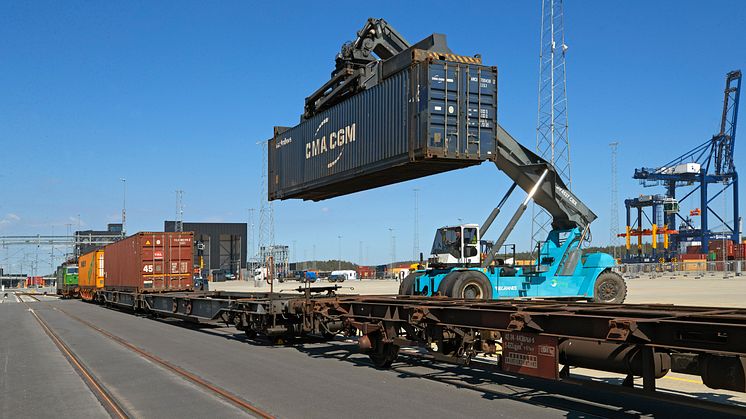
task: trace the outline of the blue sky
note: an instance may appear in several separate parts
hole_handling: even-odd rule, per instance
[[[2,148],[0,179],[0,235],[64,233],[68,223],[98,230],[120,219],[123,177],[127,179],[128,232],[162,229],[163,220],[175,218],[175,189],[183,189],[186,221],[247,221],[249,208],[259,208],[260,147],[255,144],[270,137],[274,125],[294,125],[298,120],[306,96],[327,80],[340,44],[352,38],[368,17],[384,17],[412,44],[433,32],[446,33],[451,50],[462,55],[482,54],[485,63],[499,67],[499,120],[521,143],[535,144],[540,13],[540,1],[340,3],[328,2],[55,2],[3,2],[0,6],[0,141]],[[594,2],[568,0],[565,8],[570,129],[573,189],[600,217],[593,227],[595,244],[604,245],[609,241],[610,173],[609,141],[619,141],[619,218],[623,222],[623,198],[663,190],[642,188],[630,177],[635,167],[659,165],[711,137],[718,128],[725,72],[746,66],[746,3],[738,1]],[[413,188],[420,189],[420,248],[428,251],[436,227],[463,221],[482,223],[511,181],[488,164],[321,202],[284,201],[275,203],[276,241],[295,245],[295,259],[311,258],[314,245],[316,258],[336,258],[341,234],[343,258],[358,262],[387,263],[391,252],[390,227],[395,230],[397,259],[413,255]],[[511,238],[522,247],[528,246],[529,222],[522,223]],[[31,251],[0,250],[0,266]],[[742,146],[736,146],[737,164],[744,155]],[[519,195],[506,208],[508,215],[518,203]],[[694,201],[682,203],[684,210],[697,205]]]

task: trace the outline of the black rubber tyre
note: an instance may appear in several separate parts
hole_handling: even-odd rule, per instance
[[[439,352],[445,355],[454,356],[456,355],[458,350],[461,346],[459,344],[452,341],[440,341],[439,344]]]
[[[398,295],[414,295],[414,287],[416,279],[425,273],[419,272],[411,273],[404,278],[400,284]]]
[[[621,275],[608,271],[600,273],[595,282],[594,289],[594,297],[592,298],[592,302],[600,303],[619,304],[623,303],[626,298],[627,292],[627,288],[626,283]]]
[[[454,284],[460,276],[464,271],[452,271],[445,276],[438,286],[437,293],[442,296],[452,296],[452,289]]]
[[[488,279],[482,274],[476,271],[469,270],[467,271],[461,271],[460,274],[450,290],[450,296],[455,298],[476,299],[483,299],[487,300],[492,299],[492,286]]]

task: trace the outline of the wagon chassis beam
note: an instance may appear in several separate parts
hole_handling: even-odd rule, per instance
[[[487,301],[411,296],[348,296],[278,293],[136,293],[104,290],[98,292],[96,300],[109,305],[192,322],[221,322],[245,332],[250,338],[264,335],[275,343],[313,335],[329,339],[338,333],[357,338],[360,347],[378,368],[388,368],[397,357],[401,346],[416,346],[427,350],[426,357],[458,364],[468,364],[476,354],[497,354],[502,347],[501,366],[505,363],[506,349],[510,352],[511,339],[525,339],[549,346],[554,359],[554,372],[547,377],[557,379],[569,372],[558,370],[560,364],[627,374],[625,384],[631,385],[634,376],[642,376],[644,390],[654,391],[656,380],[670,371],[699,376],[708,387],[746,392],[746,309],[673,306],[669,305],[599,304],[544,300],[511,300]]]

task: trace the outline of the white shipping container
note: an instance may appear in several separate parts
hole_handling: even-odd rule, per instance
[[[700,172],[701,165],[698,163],[685,163],[674,166],[673,173],[678,174],[696,174]]]
[[[678,244],[680,245],[679,252],[680,254],[684,254],[688,252],[687,251],[688,247],[693,246],[701,246],[701,241],[685,241],[687,242],[682,242]]]

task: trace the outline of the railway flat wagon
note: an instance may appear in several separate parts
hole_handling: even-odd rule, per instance
[[[105,276],[104,253],[104,249],[99,249],[80,256],[78,260],[78,280],[81,300],[91,301],[95,298],[96,291],[103,289]]]
[[[105,290],[144,293],[172,291],[193,291],[192,269],[193,257],[193,232],[141,232],[107,246],[105,250],[104,285]]]

